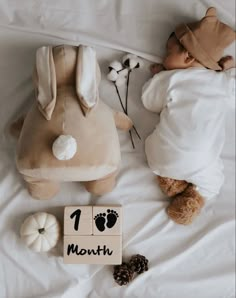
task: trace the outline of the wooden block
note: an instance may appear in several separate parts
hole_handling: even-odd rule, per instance
[[[69,264],[121,264],[122,260],[122,237],[120,236],[64,236],[64,263]]]
[[[122,235],[122,208],[121,206],[117,206],[113,205],[115,206],[93,206],[93,235]]]
[[[64,210],[64,235],[91,235],[92,233],[92,206],[66,206]]]

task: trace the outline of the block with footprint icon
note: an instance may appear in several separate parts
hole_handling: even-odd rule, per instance
[[[121,235],[122,233],[122,228],[121,224],[122,220],[122,210],[120,206],[93,206],[93,235]]]
[[[122,207],[117,205],[107,206],[66,206],[64,212],[64,263],[69,264],[121,264],[122,260]]]

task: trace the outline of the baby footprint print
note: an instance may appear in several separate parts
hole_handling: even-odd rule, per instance
[[[106,218],[105,220],[106,214],[107,213],[99,213],[101,214],[97,214],[94,218],[97,229],[101,232],[103,232],[105,230],[105,226]]]
[[[107,222],[106,224],[107,228],[112,228],[115,224],[117,220],[117,219],[119,216],[117,212],[113,210],[107,209]]]

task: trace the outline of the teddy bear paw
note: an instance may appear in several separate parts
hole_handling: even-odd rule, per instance
[[[169,197],[173,197],[180,193],[181,193],[187,188],[189,184],[187,181],[181,180],[177,180],[170,178],[165,177],[157,176],[158,183],[162,191]]]
[[[168,207],[167,209],[167,213],[171,219],[175,222],[179,224],[187,225],[192,223],[193,221],[199,214],[204,204],[204,201],[202,197],[198,194],[196,190],[195,191],[193,190],[189,191],[187,187],[187,190],[182,193],[181,194],[176,196]]]

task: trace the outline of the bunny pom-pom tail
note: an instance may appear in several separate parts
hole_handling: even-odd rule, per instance
[[[60,135],[54,142],[52,146],[52,151],[54,156],[59,160],[70,160],[75,154],[77,150],[77,143],[75,139],[70,135]]]

